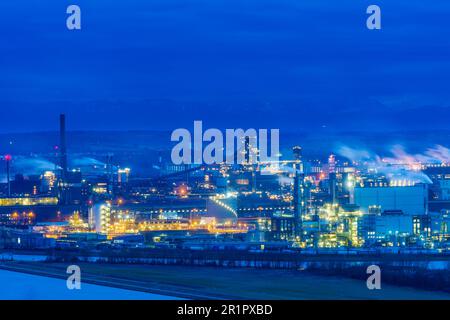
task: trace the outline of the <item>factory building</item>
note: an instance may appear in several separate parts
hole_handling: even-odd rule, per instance
[[[397,211],[385,211],[380,215],[370,214],[363,216],[362,223],[362,235],[366,245],[371,245],[377,243],[390,243],[394,246],[402,246],[406,245],[407,238],[414,234],[413,222],[414,222],[413,216],[404,214],[402,211],[395,210]]]
[[[38,221],[53,220],[57,219],[58,211],[58,199],[55,197],[13,197],[9,198],[0,198],[0,225],[10,226],[17,225],[31,225]]]
[[[450,166],[430,166],[424,171],[431,180],[434,183],[430,186],[431,196],[431,200],[450,201]]]
[[[109,228],[111,224],[111,205],[107,203],[99,203],[90,208],[89,215],[89,224],[96,232],[101,233],[107,233]]]
[[[2,228],[0,231],[0,249],[48,249],[54,247],[56,242],[55,239],[46,238],[44,234],[40,233],[33,233],[28,230],[12,229],[8,229]]]
[[[432,183],[429,187],[430,193],[429,211],[439,212],[442,210],[450,210],[450,165],[433,165],[427,167],[423,172],[431,179]]]
[[[360,206],[362,213],[369,213],[369,209],[372,207],[377,207],[381,210],[379,211],[400,210],[406,215],[410,216],[427,214],[428,210],[428,188],[426,184],[417,184],[413,186],[395,187],[390,186],[374,187],[356,187],[354,191],[354,199],[356,205]]]
[[[419,220],[417,226],[419,230],[431,231],[431,235],[434,241],[445,242],[450,246],[450,210],[443,210],[440,212],[436,212],[430,213],[430,217],[429,221],[423,221]]]
[[[135,202],[128,202],[117,206],[113,206],[112,209],[113,214],[122,213],[126,212],[127,213],[138,221],[145,221],[155,219],[183,219],[181,218],[189,219],[207,215],[207,199],[195,198],[174,198],[170,199],[153,199],[150,201],[133,203]]]

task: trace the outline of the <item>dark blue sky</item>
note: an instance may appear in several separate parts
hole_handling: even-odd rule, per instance
[[[304,130],[417,130],[447,129],[450,103],[449,81],[450,73],[450,2],[446,0],[402,0],[394,1],[370,0],[151,0],[16,0],[0,2],[0,104],[1,132],[56,130],[58,112],[69,113],[69,129],[173,129],[179,127],[192,127],[192,120],[203,120],[206,127],[259,127]],[[68,31],[65,25],[66,9],[69,4],[80,4],[82,11],[82,31]],[[366,30],[366,7],[377,3],[382,9],[382,31]]]

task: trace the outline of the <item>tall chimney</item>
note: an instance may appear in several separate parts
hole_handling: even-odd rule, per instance
[[[295,237],[302,239],[302,221],[304,209],[303,207],[304,205],[303,201],[304,199],[304,192],[303,188],[304,184],[304,174],[300,172],[303,171],[302,154],[302,148],[296,145],[293,149],[294,157],[295,161],[293,165],[294,175],[293,201],[294,211],[294,231]]]
[[[67,156],[66,135],[66,130],[65,115],[61,113],[60,118],[60,164],[62,171],[62,178],[63,182],[65,182],[67,173]]]
[[[300,195],[300,179],[297,167],[294,164],[294,171],[295,169],[294,178],[293,198],[294,216],[294,233],[295,237],[301,237],[301,225],[302,211]]]
[[[12,159],[12,156],[10,155],[6,155],[5,158],[6,164],[7,182],[7,189],[8,187],[7,196],[10,197],[11,197],[11,189],[10,172],[10,163]]]
[[[67,159],[66,136],[66,130],[65,115],[61,113],[60,118],[60,144],[59,151],[61,171],[60,182],[60,192],[59,196],[61,204],[67,204],[67,190],[66,186],[67,182]]]

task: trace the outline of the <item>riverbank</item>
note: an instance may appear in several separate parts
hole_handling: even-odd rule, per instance
[[[173,300],[177,298],[169,296],[144,292],[121,289],[109,286],[103,286],[86,283],[82,283],[80,290],[68,290],[66,284],[66,280],[53,277],[42,276],[6,270],[0,270],[0,282],[5,290],[0,290],[0,300]]]
[[[222,268],[175,266],[132,265],[80,263],[82,274],[82,283],[94,283],[127,289],[191,299],[252,299],[263,300],[267,299],[284,300],[334,300],[339,299],[362,300],[380,299],[393,300],[401,299],[406,300],[450,299],[450,294],[404,287],[382,284],[382,290],[368,290],[365,281],[331,276],[320,276],[296,270],[226,269]],[[1,264],[3,269],[43,275],[50,277],[58,277],[62,279],[67,277],[65,272],[68,264],[64,263],[22,262],[9,262]]]

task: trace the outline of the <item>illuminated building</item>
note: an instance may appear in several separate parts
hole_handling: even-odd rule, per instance
[[[361,247],[364,243],[360,233],[362,214],[357,206],[348,206],[342,207],[336,204],[327,204],[314,213],[309,215],[305,216],[303,223],[303,239],[307,247],[331,248],[350,247]]]
[[[68,216],[81,209],[83,207],[77,206],[61,206],[57,197],[24,197],[0,198],[0,225],[16,224],[17,219],[11,219],[18,215],[22,225],[26,219],[23,219],[24,213],[28,214],[32,213],[32,219],[27,219],[29,220],[27,224],[33,225],[34,223],[52,221],[62,221]]]
[[[138,221],[146,221],[154,219],[181,219],[185,218],[188,219],[207,216],[207,199],[195,198],[174,198],[170,199],[153,199],[149,201],[134,202],[130,201],[122,205],[112,206],[112,211],[113,215],[121,215],[125,216],[128,215],[135,218]]]
[[[337,195],[337,189],[336,164],[336,160],[335,155],[331,154],[328,159],[328,174],[329,180],[329,193],[331,197],[331,203],[336,203]]]
[[[284,216],[277,217],[275,216],[271,218],[270,240],[283,240],[285,241],[294,239],[295,233],[295,228],[294,217],[282,217]]]
[[[13,206],[28,206],[49,205],[57,205],[59,200],[55,197],[15,197],[13,198],[0,198],[0,207]]]
[[[72,216],[69,217],[68,221],[70,229],[73,229],[71,230],[77,232],[84,231],[88,231],[89,228],[89,224],[83,221],[83,220],[79,212],[75,212]]]
[[[26,177],[21,174],[16,174],[14,180],[10,182],[11,196],[36,196],[38,193],[38,189],[40,189],[41,182],[39,176],[33,176],[31,175]]]
[[[93,206],[90,210],[89,215],[89,221],[90,225],[96,232],[101,233],[107,233],[111,224],[111,205],[108,203],[100,203],[102,204],[97,204]]]
[[[131,170],[132,169],[126,168],[122,169],[119,169],[117,173],[118,175],[118,183],[121,184],[125,184],[129,182],[129,178]]]
[[[414,216],[412,217],[413,221],[413,234],[417,236],[421,236],[425,238],[427,238],[431,237],[432,230],[431,229],[431,224],[432,224],[430,215],[421,215],[419,216]]]
[[[336,173],[336,158],[334,154],[331,154],[328,159],[328,172],[329,174]]]
[[[401,210],[407,215],[422,215],[428,213],[428,189],[426,184],[416,184],[415,186],[395,187],[388,187],[384,186],[380,187],[361,187],[357,186],[355,189],[355,204],[359,205],[364,213],[368,213],[370,207],[377,206],[379,207],[381,211],[392,210]]]
[[[443,210],[438,213],[431,213],[429,214],[431,221],[431,234],[434,241],[441,242],[448,246],[450,239],[450,210]],[[420,230],[421,226],[420,225],[420,221],[416,221],[415,230]]]
[[[364,228],[367,232],[364,236],[367,244],[373,244],[377,243],[389,246],[406,246],[407,242],[407,238],[413,235],[413,216],[407,215],[400,211],[386,211],[379,215],[370,215],[364,216]]]
[[[293,150],[295,161],[293,167],[294,175],[293,184],[293,205],[294,227],[294,236],[301,238],[302,234],[302,224],[303,216],[305,212],[306,202],[306,192],[305,177],[302,159],[302,152],[301,148],[297,146],[293,148]]]
[[[430,192],[429,203],[429,212],[440,212],[443,210],[450,210],[450,165],[434,165],[432,166],[428,166],[423,172],[431,179],[432,183],[429,187]]]
[[[104,182],[99,182],[101,183],[97,183],[92,189],[92,192],[97,194],[104,195],[108,193],[108,183]]]
[[[46,171],[41,177],[41,192],[44,193],[52,193],[56,185],[57,181],[56,175],[54,172],[50,171]]]

